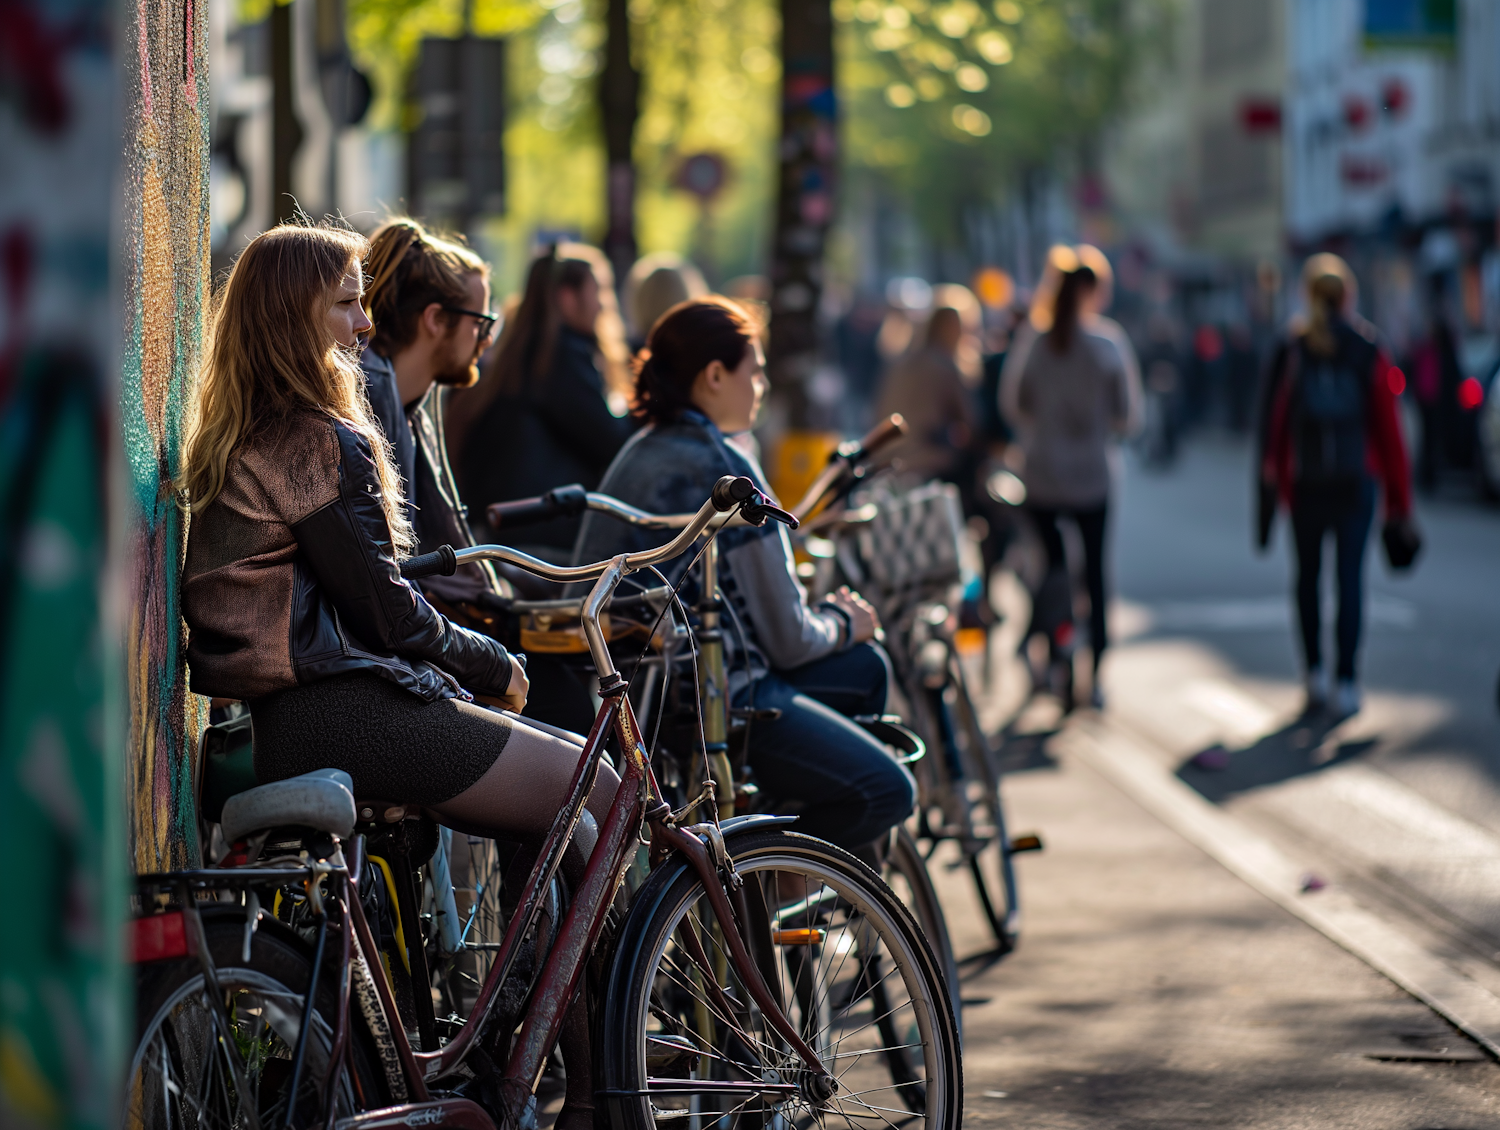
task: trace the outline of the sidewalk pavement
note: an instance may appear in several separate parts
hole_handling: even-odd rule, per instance
[[[1500,1127],[1500,1071],[1477,1046],[1380,974],[1254,890],[1136,804],[1091,767],[1077,749],[1085,726],[1095,739],[1095,756],[1109,756],[1110,725],[1085,711],[1055,734],[1056,708],[1041,700],[1021,715],[1007,760],[1029,766],[1004,779],[1013,832],[1040,831],[1046,852],[1018,858],[1025,919],[1019,951],[993,965],[980,956],[989,942],[965,872],[933,865],[958,953],[964,959],[966,1120],[970,1125],[1023,1126],[1030,1130],[1116,1130],[1183,1125],[1368,1130],[1477,1130]]]

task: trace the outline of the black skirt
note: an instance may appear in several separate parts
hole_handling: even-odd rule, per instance
[[[508,716],[456,698],[429,703],[371,672],[349,672],[252,701],[255,769],[259,781],[270,782],[325,768],[343,769],[352,777],[357,798],[427,806],[445,802],[476,784],[500,756],[513,731]]]

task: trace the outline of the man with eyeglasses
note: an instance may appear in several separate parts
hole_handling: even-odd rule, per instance
[[[458,547],[474,544],[449,462],[444,438],[442,389],[471,387],[479,378],[478,359],[492,340],[498,316],[490,311],[489,268],[475,253],[458,242],[435,235],[408,217],[387,219],[373,234],[364,264],[365,298],[373,326],[361,358],[370,402],[388,437],[403,480],[420,552],[429,552],[446,543]],[[482,631],[491,625],[484,594],[505,594],[506,588],[487,563],[462,566],[454,576],[424,579],[423,592],[444,613]]]

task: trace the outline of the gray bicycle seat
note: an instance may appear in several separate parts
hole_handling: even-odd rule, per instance
[[[352,834],[356,821],[356,810],[351,777],[341,770],[325,769],[253,788],[224,801],[221,824],[223,837],[231,844],[251,833],[283,826],[308,827],[344,838]]]

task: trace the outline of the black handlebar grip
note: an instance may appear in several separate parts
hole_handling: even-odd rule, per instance
[[[750,501],[758,495],[758,489],[753,481],[749,477],[725,475],[717,481],[712,491],[711,497],[715,510],[721,513],[728,511],[739,505]]]
[[[574,517],[587,510],[587,491],[577,483],[556,488],[539,497],[491,504],[486,511],[486,516],[493,529],[510,528],[537,524],[559,517]]]
[[[437,575],[450,576],[455,573],[457,566],[456,553],[451,545],[443,545],[433,552],[409,558],[400,563],[401,576],[409,581]]]

